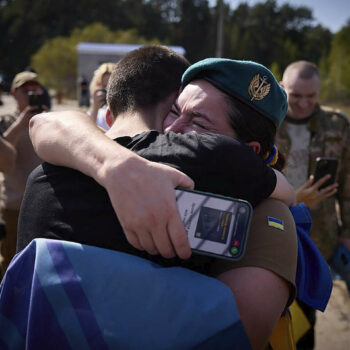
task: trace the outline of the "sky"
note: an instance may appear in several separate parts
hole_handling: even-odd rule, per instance
[[[286,3],[288,3],[293,6],[304,6],[308,7],[312,9],[313,16],[316,20],[315,24],[319,23],[323,26],[329,29],[334,33],[338,32],[347,22],[350,18],[350,0],[277,0],[278,5],[280,6]],[[239,3],[243,2],[247,2],[249,5],[253,5],[258,2],[265,2],[261,0],[224,0],[225,3],[229,3],[231,6],[231,8],[235,8]],[[209,2],[215,3],[217,1],[213,0]]]

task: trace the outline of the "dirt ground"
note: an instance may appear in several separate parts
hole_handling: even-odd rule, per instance
[[[344,281],[338,280],[340,281],[334,281],[333,289],[329,303],[324,313],[317,311],[316,332],[316,350],[350,350],[350,296],[345,284]]]
[[[317,311],[316,334],[316,350],[350,350],[350,297],[345,284],[343,281],[335,281],[330,301],[324,313]],[[3,95],[2,99],[5,105],[0,106],[0,114],[11,113],[15,110],[15,104],[13,98],[7,95]],[[52,110],[66,110],[79,109],[77,101],[65,100],[62,104],[58,105],[54,99]]]

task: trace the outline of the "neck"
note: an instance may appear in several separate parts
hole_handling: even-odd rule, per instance
[[[320,108],[318,104],[315,108],[315,110],[308,116],[304,118],[300,119],[293,118],[293,116],[287,113],[285,120],[290,123],[295,124],[304,124],[308,123],[311,118],[318,112]]]
[[[118,137],[125,136],[134,136],[143,132],[153,129],[160,131],[160,128],[153,122],[150,123],[149,121],[152,116],[148,117],[147,113],[138,111],[131,112],[126,112],[119,115],[117,117],[111,128],[107,131],[106,135],[113,139]],[[153,114],[153,120],[155,117]]]

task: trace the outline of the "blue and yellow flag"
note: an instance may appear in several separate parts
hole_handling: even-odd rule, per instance
[[[282,230],[284,230],[284,225],[283,221],[276,218],[275,218],[268,216],[268,226],[269,226]]]
[[[7,349],[150,349],[154,350],[177,349],[252,349],[241,322],[232,293],[229,288],[217,280],[180,267],[165,268],[142,258],[115,251],[75,243],[44,239],[36,239],[13,259],[0,286],[0,349]]]

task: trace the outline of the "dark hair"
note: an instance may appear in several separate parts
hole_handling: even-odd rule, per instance
[[[114,116],[129,110],[142,108],[153,107],[179,89],[182,75],[189,66],[189,62],[183,56],[164,46],[158,45],[149,45],[133,51],[124,56],[116,65],[109,79],[107,90],[107,101],[111,111]]]
[[[259,141],[261,148],[259,155],[264,158],[269,155],[272,150],[276,134],[277,129],[273,122],[245,103],[235,98],[224,93],[225,97],[228,102],[230,107],[229,116],[229,121],[231,126],[237,135],[237,138],[246,143],[253,141]],[[272,166],[274,168],[281,171],[285,165],[285,157],[279,151],[277,163]]]

